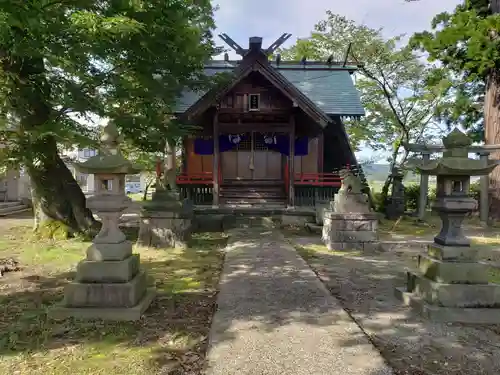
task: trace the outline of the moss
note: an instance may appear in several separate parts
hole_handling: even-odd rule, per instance
[[[37,228],[35,230],[35,234],[39,237],[46,239],[60,240],[64,240],[70,238],[71,231],[69,227],[63,223],[59,221],[51,219],[46,219],[38,224]]]

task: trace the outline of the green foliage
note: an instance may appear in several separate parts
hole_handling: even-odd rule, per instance
[[[156,150],[167,135],[172,137],[181,133],[186,128],[171,116],[174,103],[182,88],[188,87],[195,90],[207,87],[209,83],[202,70],[204,62],[216,52],[212,39],[213,21],[213,8],[209,0],[193,1],[189,0],[169,1],[154,0],[114,1],[95,1],[87,0],[55,1],[43,0],[29,1],[13,0],[0,3],[0,39],[2,62],[0,73],[0,141],[9,144],[9,158],[29,161],[37,158],[37,152],[43,154],[44,150],[35,150],[31,145],[50,136],[60,144],[84,144],[95,139],[95,130],[82,123],[90,114],[115,120],[124,134],[143,150]]]
[[[418,203],[420,195],[420,185],[416,184],[410,184],[405,186],[404,192],[405,196],[405,208],[408,210],[412,211],[416,211],[418,207]]]
[[[438,109],[438,117],[450,124],[458,124],[468,128],[477,141],[483,140],[483,113],[484,95],[486,78],[492,71],[500,69],[500,39],[498,35],[500,28],[500,15],[491,13],[488,0],[467,0],[457,6],[453,13],[445,12],[437,15],[432,22],[432,31],[427,31],[415,34],[411,40],[411,44],[414,48],[422,50],[428,53],[430,61],[439,61],[443,67],[437,67],[428,81],[430,87],[440,81],[445,83],[448,98]]]
[[[348,60],[363,62],[355,84],[361,95],[361,99],[367,114],[362,120],[346,123],[351,142],[356,149],[362,143],[376,150],[386,151],[391,148],[391,163],[403,163],[407,156],[401,142],[424,142],[440,133],[440,129],[433,126],[434,113],[442,98],[440,85],[432,88],[426,84],[428,77],[432,72],[420,61],[409,46],[401,46],[401,37],[387,39],[383,37],[381,29],[377,30],[358,24],[346,18],[328,11],[326,19],[317,23],[309,38],[300,40],[292,47],[280,51],[283,59],[299,59],[305,56],[309,59],[325,60],[331,55],[346,54],[350,43],[352,47]]]

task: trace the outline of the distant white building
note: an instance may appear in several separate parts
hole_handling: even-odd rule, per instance
[[[62,153],[63,158],[74,177],[84,193],[90,193],[94,192],[95,188],[95,182],[94,175],[90,175],[80,172],[74,167],[73,162],[81,163],[85,161],[91,157],[97,155],[98,151],[94,149],[89,148],[85,148],[81,149],[75,148],[74,150],[68,151]]]
[[[75,179],[81,187],[83,192],[89,194],[93,193],[95,190],[95,182],[94,175],[90,175],[77,171],[71,162],[77,162],[81,163],[98,154],[98,150],[87,148],[77,149],[63,153],[64,157],[67,161],[68,168],[70,169]],[[126,185],[134,185],[134,188],[130,190],[134,192],[144,191],[146,184],[146,174],[130,175],[126,176]]]

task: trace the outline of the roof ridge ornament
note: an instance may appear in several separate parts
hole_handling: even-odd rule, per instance
[[[225,33],[220,34],[219,37],[230,47],[239,55],[243,57],[251,50],[254,45],[263,53],[267,56],[272,54],[284,43],[293,35],[289,33],[284,33],[271,44],[268,48],[264,49],[261,48],[262,38],[260,37],[249,37],[249,48],[247,49],[242,48],[241,46]]]

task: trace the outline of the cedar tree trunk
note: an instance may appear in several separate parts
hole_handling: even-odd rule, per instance
[[[499,66],[491,72],[487,79],[487,83],[484,107],[484,117],[485,139],[485,144],[500,144],[500,71]],[[490,217],[495,220],[500,220],[500,168],[498,167],[493,170],[489,177]],[[500,13],[500,0],[491,0],[490,6],[493,13]],[[490,158],[498,160],[500,157],[500,151],[490,154]]]

